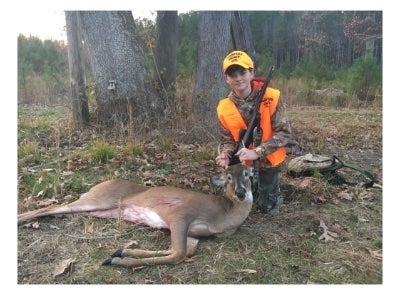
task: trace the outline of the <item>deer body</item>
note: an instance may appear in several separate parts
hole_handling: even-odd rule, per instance
[[[171,231],[171,245],[169,250],[153,251],[138,249],[124,249],[116,251],[111,258],[104,261],[102,265],[119,265],[128,267],[152,264],[175,264],[180,262],[187,256],[193,255],[200,237],[215,235],[216,236],[225,236],[233,234],[246,219],[251,209],[253,200],[251,189],[250,174],[246,168],[240,164],[228,167],[224,183],[226,192],[224,196],[216,196],[170,186],[148,187],[135,184],[129,181],[116,179],[103,182],[95,186],[77,200],[69,204],[63,205],[55,205],[29,212],[23,213],[18,216],[18,224],[33,218],[50,215],[61,216],[79,213],[104,218],[119,218],[134,223],[142,223],[154,228],[165,228]]]

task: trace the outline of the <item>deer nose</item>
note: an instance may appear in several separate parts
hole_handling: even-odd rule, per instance
[[[242,187],[240,187],[236,189],[235,192],[236,196],[240,199],[242,200],[242,198],[243,200],[246,192],[246,190]]]

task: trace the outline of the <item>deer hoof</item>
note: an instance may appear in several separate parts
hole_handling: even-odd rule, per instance
[[[109,258],[104,261],[102,262],[104,263],[100,264],[104,266],[111,265],[112,261],[112,258]]]
[[[111,257],[122,257],[122,255],[123,249],[120,249],[118,250],[111,255]]]

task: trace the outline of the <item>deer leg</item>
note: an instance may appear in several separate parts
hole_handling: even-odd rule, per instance
[[[187,237],[187,241],[186,254],[187,257],[190,257],[194,255],[196,251],[198,242],[200,240],[192,237]]]
[[[171,254],[173,252],[170,250],[161,250],[157,251],[138,249],[120,249],[111,255],[111,257],[119,257],[123,258],[125,257],[144,258],[160,256],[166,256]]]
[[[140,251],[140,255],[144,254],[144,256],[138,256],[135,258],[124,256],[114,256],[105,260],[101,265],[115,265],[127,267],[133,267],[146,265],[167,264],[176,264],[180,262],[185,258],[177,252],[172,250],[167,250],[165,251]],[[126,249],[117,251],[114,255],[120,251],[120,253],[125,253],[122,255],[126,255]],[[154,256],[149,256],[151,252]],[[158,255],[166,255],[164,256],[156,256]]]
[[[156,251],[140,249],[119,249],[110,256],[113,257],[118,257],[125,258],[123,257],[144,258],[160,256],[165,256],[170,255],[174,252],[170,249],[166,250],[160,250]],[[189,257],[193,256],[195,253],[197,246],[199,240],[191,237],[187,237],[186,256]]]
[[[169,250],[155,251],[136,249],[124,249],[118,250],[108,259],[103,262],[102,265],[116,265],[126,267],[134,267],[146,265],[163,264],[177,264],[184,260],[187,254],[187,247],[189,244],[190,254],[194,253],[198,240],[187,237],[187,225],[183,226],[179,224],[176,226],[171,225],[171,247]],[[127,257],[132,256],[134,257]]]

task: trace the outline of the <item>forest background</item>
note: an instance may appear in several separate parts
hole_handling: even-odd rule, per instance
[[[322,104],[330,103],[345,106],[359,106],[368,101],[380,105],[382,98],[382,12],[361,11],[355,12],[331,11],[315,12],[281,11],[250,11],[248,16],[254,45],[251,52],[256,62],[257,74],[263,76],[272,64],[277,70],[274,76],[285,95],[285,99],[288,103],[305,104]],[[69,87],[67,49],[64,41],[56,40],[42,40],[35,36],[19,35],[18,40],[18,103],[49,104],[68,103]],[[178,18],[177,63],[176,68],[177,84],[192,85],[197,63],[198,29],[199,16],[198,12],[180,13]],[[145,18],[135,20],[142,48],[145,52],[149,69],[153,69],[156,38],[155,21]],[[329,88],[328,101],[320,99],[315,91]],[[88,72],[88,88],[93,83]]]

